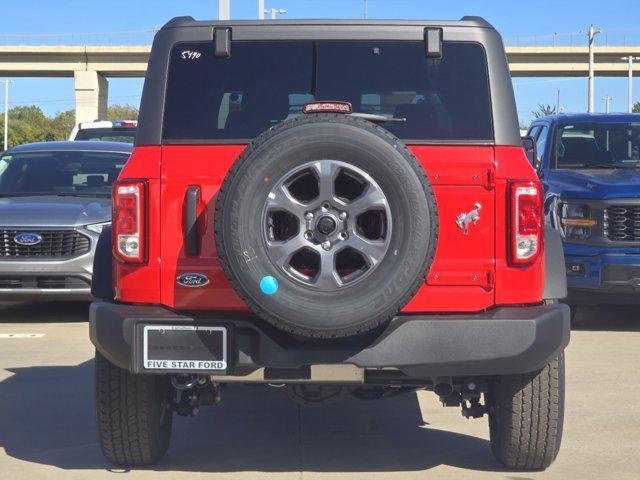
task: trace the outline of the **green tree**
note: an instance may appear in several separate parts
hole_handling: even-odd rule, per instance
[[[125,104],[114,104],[108,107],[107,116],[107,120],[136,120],[138,117],[139,109],[131,105]]]
[[[75,124],[75,110],[71,109],[66,111],[56,113],[54,117],[49,120],[50,128],[55,137],[56,140],[60,140],[67,139],[70,132]]]
[[[538,110],[534,111],[532,111],[533,116],[536,118],[540,118],[545,116],[554,115],[556,112],[556,108],[548,104],[539,104],[538,106]]]
[[[59,112],[50,117],[46,116],[40,107],[34,105],[30,106],[18,106],[9,110],[9,132],[8,139],[9,147],[33,142],[66,140],[75,124],[75,109]],[[108,107],[107,120],[135,120],[138,116],[138,109],[131,105],[115,104]],[[4,115],[0,115],[0,151],[5,150],[2,132],[4,131]]]
[[[9,112],[9,117],[10,125],[8,139],[10,145],[17,145],[25,143],[41,141],[47,141],[52,139],[47,127],[47,118],[39,107],[35,106],[20,106],[12,108]],[[2,121],[1,129],[4,130],[4,115]]]
[[[636,102],[638,103],[635,103],[632,109],[632,112],[635,113],[640,113],[640,102]]]
[[[8,140],[9,146],[13,146],[22,144],[35,142],[65,140],[73,127],[75,120],[75,114],[73,110],[58,113],[52,117],[46,117],[40,107],[34,106],[18,106],[9,110],[9,125]],[[4,131],[4,114],[0,118],[0,131]],[[5,150],[3,136],[0,136],[0,149]]]

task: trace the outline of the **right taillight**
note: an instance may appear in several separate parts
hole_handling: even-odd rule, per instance
[[[146,184],[142,181],[124,181],[114,184],[112,221],[113,241],[113,247],[115,255],[126,263],[142,263],[146,262],[145,233],[145,216]]]
[[[517,266],[521,266],[533,263],[543,250],[543,228],[544,224],[541,189],[539,184],[535,182],[513,182],[510,184],[511,206],[510,229],[511,240],[510,255],[510,264]]]

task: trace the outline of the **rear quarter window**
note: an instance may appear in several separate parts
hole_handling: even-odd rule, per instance
[[[442,59],[426,59],[424,42],[406,41],[307,41],[251,42],[233,41],[230,58],[215,57],[213,43],[180,43],[175,45],[171,53],[165,101],[163,136],[165,143],[207,143],[234,140],[250,140],[277,123],[301,114],[302,108],[308,101],[337,100],[350,102],[355,112],[378,114],[407,121],[383,123],[384,127],[404,140],[491,141],[493,137],[486,55],[481,45],[467,42],[444,42]]]

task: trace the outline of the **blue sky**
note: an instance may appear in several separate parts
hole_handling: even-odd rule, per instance
[[[507,44],[519,42],[531,43],[538,34],[537,41],[550,43],[554,32],[565,34],[584,30],[591,23],[604,30],[597,42],[640,45],[640,0],[539,0],[535,2],[507,0],[368,0],[370,18],[455,19],[465,15],[480,15],[490,21],[502,34]],[[173,16],[190,15],[198,19],[217,18],[217,0],[111,0],[107,1],[85,0],[22,0],[18,2],[2,2],[2,34],[109,32],[145,30],[160,26]],[[558,88],[561,94],[561,105],[569,112],[585,111],[587,78],[566,79],[515,78],[514,83],[520,118],[527,123],[538,103],[555,104]],[[12,88],[10,101],[14,104],[39,104],[48,115],[73,107],[73,79],[16,78]],[[364,0],[265,0],[266,6],[287,9],[286,18],[363,18]],[[627,78],[597,78],[595,95],[597,110],[604,110],[603,95],[613,96],[612,111],[624,111],[627,104]],[[110,103],[127,103],[138,105],[142,79],[110,79],[109,93]],[[232,0],[231,14],[234,19],[257,18],[257,0]],[[585,44],[585,35],[558,35],[558,42]],[[634,81],[635,101],[640,101],[640,78]],[[148,38],[143,33],[139,39]]]

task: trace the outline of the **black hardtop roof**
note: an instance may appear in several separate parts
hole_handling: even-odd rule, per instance
[[[323,25],[340,26],[357,25],[372,26],[440,26],[445,27],[450,26],[476,28],[484,28],[495,29],[492,25],[482,17],[476,16],[465,16],[458,20],[370,20],[348,19],[298,19],[276,20],[228,20],[224,21],[212,20],[196,20],[190,16],[179,16],[172,19],[165,24],[161,29],[176,28],[201,27],[261,26],[266,28],[276,26],[319,26]]]
[[[90,151],[116,153],[132,153],[133,145],[129,143],[102,141],[54,141],[52,142],[35,142],[12,147],[4,153],[11,154],[30,152],[65,151]]]
[[[502,38],[495,28],[481,17],[466,16],[459,20],[259,20],[197,21],[191,17],[177,17],[171,20],[158,31],[155,37],[148,65],[141,101],[138,128],[134,145],[161,145],[166,91],[171,50],[177,45],[192,42],[212,42],[217,45],[220,40],[220,56],[233,56],[233,42],[270,41],[331,41],[335,40],[346,41],[423,41],[427,46],[435,29],[439,29],[440,42],[470,42],[482,45],[487,58],[487,71],[491,94],[491,110],[495,145],[521,146],[513,89]]]

